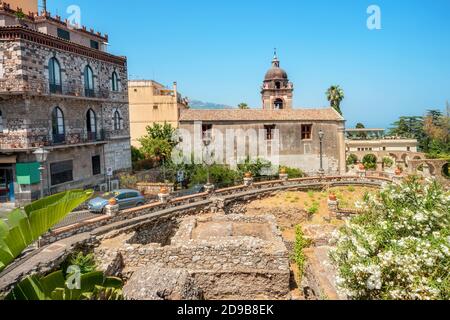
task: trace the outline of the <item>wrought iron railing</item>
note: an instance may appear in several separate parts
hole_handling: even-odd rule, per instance
[[[54,83],[47,80],[23,80],[7,79],[5,80],[0,80],[0,94],[21,93],[31,93],[41,95],[59,95],[75,97],[82,97],[102,99],[120,99],[124,92],[113,92],[107,89],[87,88],[81,83],[76,84],[72,83]]]

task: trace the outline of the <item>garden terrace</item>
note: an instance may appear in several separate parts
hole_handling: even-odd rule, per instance
[[[212,194],[204,193],[171,200],[167,204],[156,203],[120,212],[117,216],[110,217],[104,215],[52,231],[43,237],[41,242],[42,248],[28,256],[18,260],[3,271],[0,277],[0,292],[8,291],[19,280],[33,272],[43,272],[48,271],[59,262],[63,261],[77,247],[88,244],[92,245],[108,233],[127,230],[131,232],[150,224],[159,224],[172,219],[212,212],[234,213],[237,209],[239,201],[243,205],[253,200],[271,196],[280,191],[321,189],[336,186],[346,186],[353,185],[360,186],[379,187],[383,184],[391,182],[391,179],[376,177],[349,177],[339,176],[337,177],[316,177],[296,179],[285,181],[280,180],[256,183],[250,187],[240,186],[219,190]]]

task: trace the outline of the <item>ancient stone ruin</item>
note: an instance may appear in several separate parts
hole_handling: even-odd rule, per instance
[[[106,239],[95,250],[96,257],[103,262],[103,269],[114,274],[120,274],[129,278],[124,288],[124,293],[128,299],[166,300],[181,299],[286,299],[289,295],[290,270],[289,265],[289,255],[274,217],[269,215],[254,216],[242,215],[206,215],[195,217],[189,217],[182,220],[174,236],[169,241],[163,236],[157,244],[154,231],[148,232],[144,229]],[[171,234],[167,226],[162,228],[167,234]]]

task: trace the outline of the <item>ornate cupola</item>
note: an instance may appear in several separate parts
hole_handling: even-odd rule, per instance
[[[265,76],[261,93],[263,102],[263,109],[267,110],[271,110],[292,109],[293,92],[294,90],[293,84],[290,82],[288,77],[287,72],[280,68],[280,62],[277,55],[276,48],[272,62],[272,66],[267,72]]]

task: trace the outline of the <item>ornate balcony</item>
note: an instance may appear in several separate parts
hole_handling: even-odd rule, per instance
[[[0,95],[5,94],[31,94],[47,96],[64,96],[94,99],[112,99],[125,98],[126,92],[121,92],[122,97],[116,93],[106,89],[90,89],[86,88],[81,84],[73,84],[61,83],[63,84],[52,83],[47,80],[12,80],[9,79],[5,80],[0,80]]]

